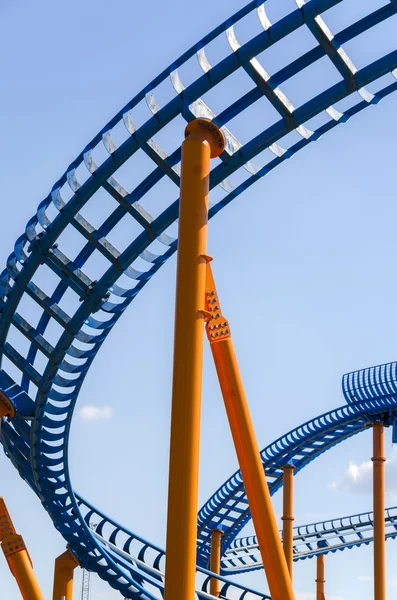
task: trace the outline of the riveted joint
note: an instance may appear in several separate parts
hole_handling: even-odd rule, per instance
[[[93,303],[92,313],[97,312],[105,302],[109,299],[110,295],[110,291],[106,292],[103,297],[97,298],[96,295],[96,286],[99,281],[95,280],[89,285],[87,287],[83,294],[79,297],[80,302],[84,302],[89,297]]]
[[[207,336],[210,344],[232,337],[229,324],[222,314],[219,300],[209,261],[207,261],[207,276],[205,298],[205,306],[207,313],[211,316],[207,319],[206,330]]]
[[[44,234],[43,230],[36,235],[30,243],[27,249],[27,252],[30,253],[40,246],[41,241],[44,235]]]
[[[27,251],[29,254],[33,252],[39,255],[40,264],[44,264],[48,255],[55,249],[59,246],[56,242],[51,248],[41,246],[45,236],[45,232],[39,232],[34,238],[28,246]]]
[[[15,532],[6,536],[5,536],[2,542],[2,549],[5,556],[7,557],[22,551],[24,550],[27,551],[25,543],[21,535],[17,534]]]

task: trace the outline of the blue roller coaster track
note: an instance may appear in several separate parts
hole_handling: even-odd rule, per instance
[[[293,561],[298,561],[312,558],[320,554],[327,554],[373,543],[373,513],[369,512],[300,526],[294,528]],[[235,540],[224,554],[221,564],[222,572],[226,574],[234,574],[253,571],[264,567],[255,535]],[[385,519],[386,539],[395,539],[397,535],[397,507],[385,508]]]
[[[39,206],[17,242],[0,277],[0,347],[2,356],[0,387],[17,409],[15,418],[2,420],[0,438],[7,456],[38,497],[83,567],[96,572],[127,598],[156,598],[163,589],[164,551],[114,522],[73,491],[68,464],[68,440],[74,407],[86,375],[101,345],[126,308],[177,248],[177,236],[171,232],[178,215],[178,192],[180,168],[180,147],[167,154],[159,143],[159,132],[172,132],[177,116],[188,122],[203,115],[223,127],[228,147],[212,168],[210,182],[214,202],[210,209],[210,219],[255,182],[302,149],[364,109],[379,102],[397,89],[397,49],[358,69],[342,47],[378,25],[396,22],[397,1],[391,0],[334,35],[321,15],[330,9],[343,11],[342,0],[297,0],[297,8],[274,24],[269,21],[264,0],[251,2],[186,52],[117,113],[72,163]],[[272,494],[282,485],[281,466],[293,459],[297,473],[322,453],[367,428],[376,419],[391,425],[397,408],[395,363],[346,376],[343,382],[348,404],[302,425],[263,450],[261,454]],[[250,516],[240,475],[236,473],[209,500],[198,514],[198,596],[207,597],[210,524],[217,523],[225,525],[224,551],[228,550]],[[338,71],[339,81],[296,108],[281,88],[293,77],[324,58]],[[266,51],[301,28],[310,31],[315,46],[272,75],[265,71]],[[273,123],[262,131],[259,119],[255,136],[244,144],[232,133],[237,119],[251,119],[247,114],[261,98],[277,116]],[[216,115],[203,99],[210,90],[218,91],[236,72],[248,75],[251,87],[235,100],[225,96],[225,108]],[[134,173],[135,158],[142,152],[151,160],[152,171],[131,190],[121,185],[125,168]],[[150,212],[148,198],[160,189],[164,180],[175,187],[175,194],[160,208]],[[105,198],[112,198],[113,208],[95,227],[83,214],[87,205],[102,206]],[[207,46],[225,35],[229,50],[226,56],[211,66],[206,53]],[[238,41],[240,24],[247,16],[257,19],[262,31],[243,44]],[[221,577],[224,597],[251,594],[253,599],[267,597]],[[134,221],[136,233],[119,250],[116,230],[121,223]],[[197,59],[203,73],[186,87],[180,73]],[[173,97],[163,107],[157,103],[156,93],[166,85]],[[141,105],[147,106],[147,118],[137,127],[135,115],[141,115]],[[230,177],[239,170],[241,182],[234,186]],[[289,144],[286,135],[294,131],[299,140]],[[349,108],[342,110],[337,104],[348,97]]]

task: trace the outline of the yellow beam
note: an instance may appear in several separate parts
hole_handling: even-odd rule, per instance
[[[72,600],[73,596],[73,583],[74,571],[77,566],[79,566],[79,562],[68,548],[64,553],[59,556],[55,561],[53,595],[53,600]]]
[[[316,590],[316,600],[325,600],[325,594],[324,587],[325,583],[324,558],[325,558],[324,554],[319,554],[321,555],[317,555],[317,567]]]
[[[43,596],[33,570],[33,565],[25,545],[23,538],[15,532],[15,529],[5,504],[4,499],[0,496],[0,540],[1,546],[11,572],[15,578],[23,599],[24,600],[44,600]]]
[[[221,539],[224,531],[217,529],[212,529],[211,545],[210,568],[212,572],[219,575],[220,573],[221,549]],[[216,578],[212,578],[210,581],[210,593],[212,596],[219,597],[220,593],[220,581]]]
[[[293,482],[294,484],[293,472],[295,468],[292,464],[288,464],[283,467],[284,476],[283,474],[283,514],[282,518],[283,524],[283,548],[288,567],[289,572],[292,580],[293,568],[293,523],[294,519],[293,512]]]
[[[384,468],[385,464],[384,449],[384,426],[380,423],[373,423],[373,501],[374,523],[373,527],[374,543],[374,600],[386,600],[386,568],[385,545],[385,523],[384,519],[385,503],[385,491]]]
[[[255,434],[230,332],[230,327],[222,314],[210,264],[207,268],[206,295],[206,307],[208,312],[206,328],[217,372],[245,488],[271,595],[273,600],[294,600],[291,580],[278,529]]]
[[[199,448],[202,374],[204,293],[205,289],[208,206],[210,159],[222,153],[225,143],[222,133],[214,124],[204,119],[197,119],[189,124],[186,130],[186,138],[182,146],[182,162],[179,217],[176,299],[171,428],[167,527],[165,585],[165,600],[193,600],[195,592],[196,550],[198,494]]]

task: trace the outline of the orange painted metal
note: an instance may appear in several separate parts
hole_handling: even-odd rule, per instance
[[[4,499],[0,497],[0,540],[1,546],[11,572],[15,578],[23,599],[24,600],[44,600],[43,596],[33,570],[33,566],[22,536],[17,534],[5,504]]]
[[[222,132],[212,123],[204,119],[196,119],[186,127],[186,138],[182,146],[182,164],[180,198],[176,298],[174,355],[168,500],[165,582],[165,600],[194,600],[195,591],[196,551],[198,497],[199,451],[203,344],[203,312],[206,272],[206,255],[210,159],[222,153],[225,143]]]
[[[207,264],[206,299],[207,322],[206,329],[214,360],[238,459],[255,529],[271,595],[273,600],[294,600],[294,595],[291,580],[280,537],[255,434],[230,332],[230,328],[221,311],[220,304],[211,269]]]
[[[293,568],[293,523],[294,519],[293,512],[293,487],[294,479],[293,474],[295,467],[288,464],[283,467],[284,476],[283,477],[283,514],[282,518],[283,524],[283,546],[289,572],[292,580]]]
[[[218,529],[212,529],[211,545],[210,568],[211,572],[216,574],[220,574],[221,547],[221,539],[224,532]],[[220,581],[216,578],[212,578],[210,581],[210,594],[218,598],[220,594]]]
[[[373,423],[373,506],[374,522],[373,526],[374,544],[374,600],[386,600],[386,565],[385,522],[384,518],[385,504],[385,484],[384,471],[385,467],[384,446],[384,426],[380,423]]]
[[[325,585],[325,576],[324,561],[325,557],[323,553],[317,556],[317,566],[316,589],[316,600],[325,600],[325,593],[324,589]]]
[[[73,596],[73,580],[75,568],[79,566],[79,563],[71,551],[68,548],[64,553],[59,556],[55,561],[53,593],[53,600],[72,600]]]
[[[0,392],[0,419],[6,416],[11,418],[15,416],[15,410],[13,406],[5,394],[1,391]]]

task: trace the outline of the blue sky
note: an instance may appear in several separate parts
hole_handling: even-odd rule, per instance
[[[225,315],[229,318],[260,446],[264,445],[308,419],[343,403],[340,382],[344,372],[397,359],[396,278],[396,222],[395,152],[397,95],[372,107],[282,165],[224,210],[210,224],[209,249]],[[216,25],[245,4],[241,0],[161,3],[157,0],[141,4],[128,0],[43,1],[3,1],[0,8],[0,71],[3,90],[0,99],[2,145],[0,176],[2,203],[0,250],[3,264],[36,207],[67,166],[109,118],[162,69]],[[175,257],[166,264],[133,303],[100,352],[83,386],[72,431],[70,463],[75,489],[120,522],[162,546],[165,534],[175,269]],[[371,509],[370,480],[366,463],[371,455],[371,436],[364,434],[327,454],[296,478],[296,524],[340,516]],[[53,560],[65,547],[39,502],[2,455],[0,492],[6,499],[16,525],[27,543],[46,599],[51,596]],[[204,372],[200,504],[236,469],[236,460],[210,355],[206,347]],[[373,596],[371,582],[372,547],[326,558],[327,600],[370,600]],[[397,30],[395,19],[385,34],[368,38],[371,44],[349,48],[357,65],[393,48],[391,34]],[[305,561],[294,568],[297,600],[313,599],[315,562]],[[347,0],[328,16],[333,26],[345,25],[365,7],[374,9],[385,2]],[[389,432],[386,441],[389,462],[387,504],[397,504],[397,466]],[[2,598],[19,600],[19,592],[1,557]],[[397,583],[391,567],[397,560],[396,542],[388,542],[389,597],[396,593]],[[109,600],[120,596],[94,577],[92,600]],[[294,7],[293,0],[268,0],[271,21]],[[253,587],[265,589],[263,573],[241,578]],[[284,46],[268,55],[273,65],[286,59],[289,49]],[[305,93],[314,93],[318,79],[305,79]],[[255,326],[241,314],[248,301]],[[78,598],[80,574],[76,573],[76,594]],[[279,516],[280,495],[274,501]],[[214,438],[219,461],[214,461]]]

